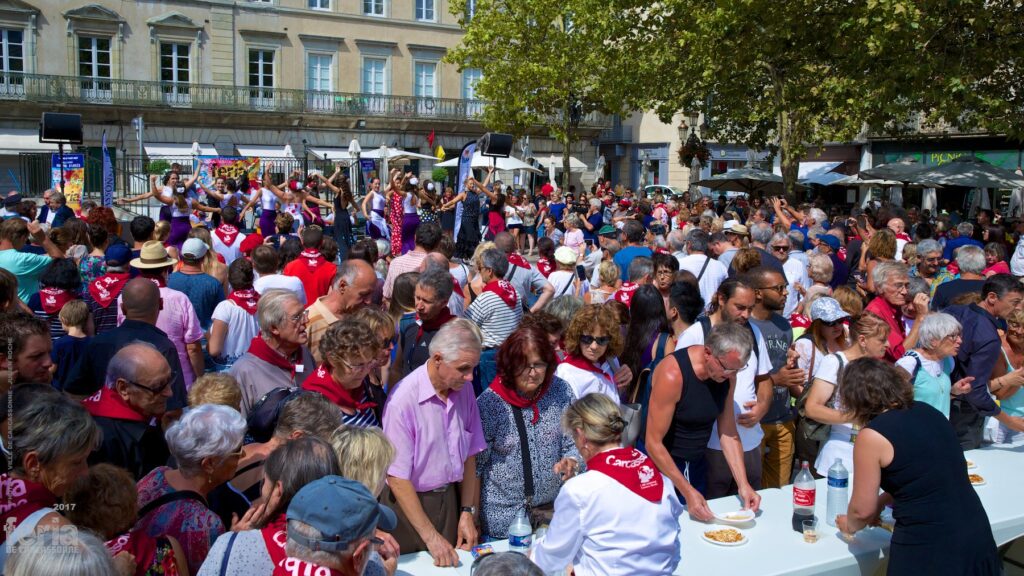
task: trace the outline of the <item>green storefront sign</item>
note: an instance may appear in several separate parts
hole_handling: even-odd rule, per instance
[[[1016,170],[1021,161],[1021,150],[977,150],[973,151],[967,150],[960,151],[943,151],[884,153],[882,163],[896,162],[904,158],[910,157],[927,166],[936,166],[944,164],[964,155],[973,154],[984,161],[1007,170]]]

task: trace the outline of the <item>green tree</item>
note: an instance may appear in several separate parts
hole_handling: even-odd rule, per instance
[[[608,33],[616,24],[607,4],[592,0],[475,0],[475,13],[470,19],[466,17],[467,0],[454,0],[449,4],[452,14],[460,17],[465,34],[459,46],[449,51],[445,59],[463,68],[479,68],[483,76],[476,87],[476,93],[487,102],[483,115],[484,124],[492,129],[509,132],[518,137],[528,133],[533,126],[542,125],[563,145],[563,188],[568,186],[570,145],[579,139],[578,125],[581,118],[593,112],[622,113],[625,105],[625,79],[609,78],[605,64],[609,56]]]

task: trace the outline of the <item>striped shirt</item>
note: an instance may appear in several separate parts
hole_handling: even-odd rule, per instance
[[[324,363],[320,350],[320,342],[323,336],[333,323],[339,320],[321,301],[323,297],[316,300],[309,306],[306,309],[308,313],[307,332],[308,339],[307,346],[317,365]]]
[[[383,285],[383,297],[387,299],[391,299],[394,283],[398,276],[404,273],[418,271],[428,253],[417,250],[409,252],[394,259],[388,267],[388,272]]]
[[[517,293],[516,304],[510,308],[498,295],[491,292],[484,292],[475,299],[466,312],[467,317],[480,327],[483,337],[482,347],[486,349],[499,347],[511,333],[520,325],[523,315],[522,296]]]
[[[381,427],[381,423],[378,420],[372,408],[367,408],[362,410],[358,410],[353,414],[342,413],[342,425],[361,428]],[[370,400],[369,396],[364,389],[363,399],[359,402],[366,402]]]

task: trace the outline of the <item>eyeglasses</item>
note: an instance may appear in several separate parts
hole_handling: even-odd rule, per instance
[[[309,310],[303,310],[303,311],[295,315],[288,317],[289,321],[295,324],[303,324],[308,322],[309,314]]]
[[[738,368],[726,368],[719,358],[715,356],[711,356],[719,366],[723,372],[723,373],[727,375],[731,374],[735,374],[742,370],[742,367]]]
[[[592,344],[596,343],[600,346],[606,346],[610,342],[611,338],[607,336],[596,337],[592,335],[588,335],[584,334],[579,337],[580,344],[583,346],[589,346]]]
[[[656,272],[656,276],[661,277],[671,277],[675,274],[674,273],[671,269],[661,269]]]
[[[932,263],[937,263],[941,262],[941,257],[929,257],[927,258],[922,258],[925,262]]]
[[[535,372],[542,374],[546,372],[548,365],[547,363],[537,362],[522,367],[519,371],[520,374],[529,374]]]
[[[775,252],[781,253],[785,253],[789,251],[789,247],[787,246],[772,246],[772,251]]]
[[[244,443],[239,445],[238,449],[228,454],[226,458],[233,458],[235,457],[240,458],[244,456]]]
[[[771,286],[760,288],[760,290],[769,290],[774,291],[780,294],[785,293],[788,289],[788,285],[784,284],[779,284],[781,285]]]
[[[354,372],[361,372],[365,370],[371,369],[375,363],[373,360],[358,364],[352,364],[345,361],[340,361],[349,371]]]
[[[150,387],[130,380],[124,379],[129,384],[145,390],[149,392],[154,395],[161,395],[171,384],[172,380],[173,379],[169,378],[163,382],[163,384],[157,387]]]

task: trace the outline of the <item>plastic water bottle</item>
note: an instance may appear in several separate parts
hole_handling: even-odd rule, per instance
[[[508,531],[509,539],[509,550],[526,554],[528,553],[532,543],[532,538],[533,532],[525,509],[521,508],[511,523]]]
[[[816,488],[815,480],[809,470],[809,463],[805,460],[801,466],[801,470],[796,477],[793,486],[793,511],[792,524],[793,530],[799,533],[803,532],[803,521],[814,519]]]
[[[848,506],[849,475],[840,458],[836,458],[834,463],[828,471],[827,482],[828,482],[827,505],[827,512],[826,521],[829,526],[836,526],[836,517],[842,514],[846,514]]]

